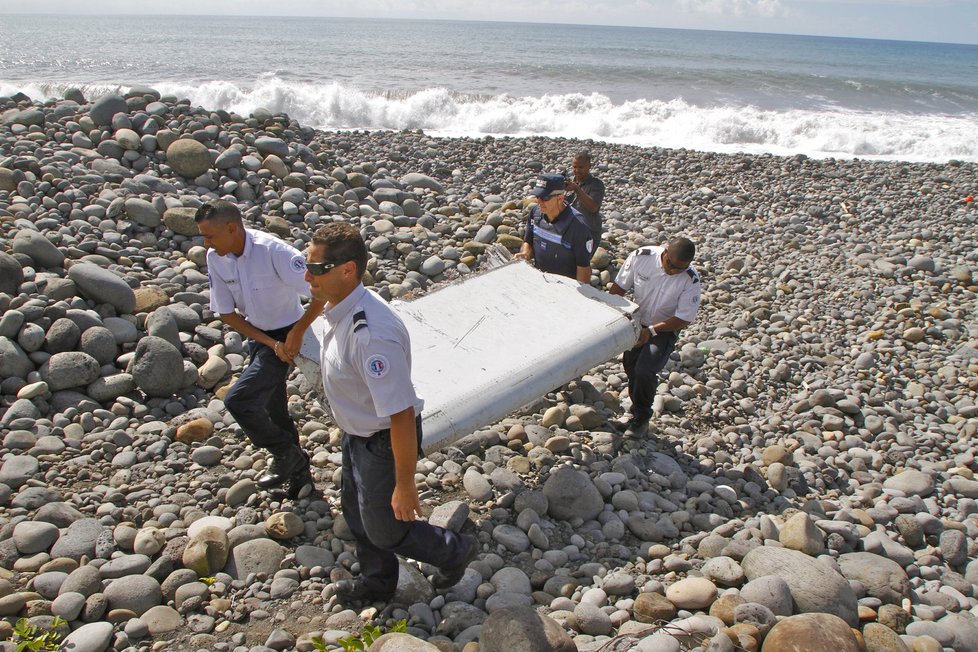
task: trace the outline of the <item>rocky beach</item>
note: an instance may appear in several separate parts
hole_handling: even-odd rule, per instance
[[[246,116],[199,107],[143,86],[90,99],[75,89],[46,102],[19,95],[0,99],[0,628],[0,650],[15,650],[18,618],[63,635],[64,648],[76,652],[172,650],[246,651],[335,649],[370,623],[385,631],[404,618],[408,633],[385,635],[369,648],[375,652],[705,651],[972,652],[978,649],[978,404],[978,293],[977,163],[935,164],[708,153],[548,138],[433,138],[421,132],[321,132],[264,109]],[[387,299],[421,294],[480,270],[491,246],[518,249],[529,182],[536,173],[562,170],[586,146],[607,189],[604,242],[594,258],[593,284],[605,288],[630,250],[682,234],[696,240],[703,306],[666,366],[649,437],[626,441],[616,424],[629,406],[624,371],[613,359],[494,425],[418,461],[417,480],[430,521],[456,529],[473,526],[483,549],[457,586],[439,595],[425,578],[433,569],[402,562],[395,601],[351,610],[333,596],[333,583],[357,573],[352,536],[339,511],[339,432],[299,372],[289,380],[290,406],[313,464],[318,491],[297,501],[255,486],[266,460],[238,430],[220,401],[246,363],[243,341],[210,312],[204,249],[193,220],[196,207],[216,197],[238,201],[248,222],[303,249],[317,225],[338,219],[360,225],[372,253],[365,282]]]

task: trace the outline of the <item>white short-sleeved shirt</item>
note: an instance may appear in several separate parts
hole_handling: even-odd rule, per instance
[[[635,302],[639,305],[639,317],[643,325],[648,326],[675,317],[691,323],[694,319],[700,303],[701,287],[700,276],[692,266],[683,272],[672,275],[667,274],[662,265],[661,258],[664,248],[660,246],[647,246],[638,249],[630,254],[616,276],[615,283],[624,290],[632,290]]]
[[[344,432],[357,436],[367,436],[390,427],[390,416],[411,407],[420,415],[424,402],[417,395],[411,380],[411,355],[409,334],[402,321],[381,298],[360,285],[336,306],[327,305],[324,314],[326,325],[322,343],[322,357],[321,364],[325,394],[336,422]]]
[[[219,256],[212,248],[207,251],[207,265],[211,292],[210,307],[215,314],[241,313],[250,324],[262,330],[274,330],[294,324],[304,313],[299,297],[309,297],[309,287],[305,279],[305,258],[298,250],[273,236],[259,231],[245,229],[245,247],[240,257],[233,254]]]

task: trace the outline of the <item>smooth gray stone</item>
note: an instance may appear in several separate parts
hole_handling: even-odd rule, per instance
[[[48,550],[59,537],[60,533],[57,527],[51,523],[32,521],[23,521],[14,526],[13,539],[19,553],[27,555]]]
[[[106,528],[93,518],[84,518],[71,524],[52,547],[50,553],[52,557],[69,557],[78,561],[83,555],[92,559],[95,555],[95,547],[97,539]]]
[[[115,337],[110,330],[102,326],[97,326],[86,329],[80,336],[79,350],[93,357],[100,366],[113,363],[118,353],[118,348]]]
[[[71,592],[78,593],[86,597],[101,591],[102,586],[101,577],[98,569],[93,566],[84,565],[78,568],[70,573],[60,587],[59,594],[65,594]]]
[[[99,570],[101,575],[104,579],[114,579],[124,577],[128,575],[141,574],[150,566],[151,560],[148,556],[141,554],[131,554],[117,557],[100,566]]]
[[[180,330],[176,318],[166,305],[153,311],[146,320],[146,331],[148,335],[161,338],[165,340],[178,350],[180,349],[181,345],[179,334]]]
[[[788,585],[795,603],[801,612],[822,612],[837,615],[852,626],[858,625],[857,600],[851,586],[841,574],[801,552],[769,546],[763,546],[750,550],[741,564],[749,581],[769,575],[779,575]]]
[[[68,577],[67,573],[59,571],[51,571],[37,574],[34,578],[31,583],[35,591],[42,595],[45,599],[52,600],[59,595],[60,588]]]
[[[0,251],[0,292],[12,295],[16,295],[20,286],[23,281],[23,270],[21,266],[14,257],[4,251]]]
[[[130,575],[110,582],[104,591],[110,609],[130,609],[139,616],[151,608],[160,604],[162,600],[162,593],[159,581],[147,575]]]
[[[846,579],[860,582],[866,589],[868,595],[878,598],[885,603],[900,605],[904,597],[909,597],[910,589],[909,579],[903,568],[893,560],[868,552],[855,552],[841,555],[838,561],[841,570]]]
[[[40,371],[41,378],[48,383],[49,390],[53,392],[87,385],[100,376],[100,364],[91,356],[78,350],[55,354],[41,366]]]
[[[490,615],[482,624],[478,639],[480,652],[576,652],[577,648],[570,636],[558,623],[551,618],[525,606],[512,606],[494,609]]]
[[[270,539],[263,538],[243,542],[233,548],[228,565],[227,572],[236,579],[243,579],[251,573],[264,573],[271,576],[278,570],[282,560],[284,559],[285,551],[278,543]]]
[[[758,578],[746,583],[741,589],[741,596],[748,602],[762,604],[778,616],[791,616],[793,611],[792,593],[786,581],[775,574]]]
[[[30,479],[34,477],[39,471],[40,465],[37,459],[29,455],[10,455],[0,466],[0,482],[14,490],[18,489]]]
[[[262,156],[266,156],[270,154],[278,156],[284,159],[289,156],[289,148],[287,143],[283,139],[272,137],[260,137],[255,140],[255,147]]]
[[[36,420],[42,416],[38,409],[30,399],[16,399],[5,412],[0,423],[5,426],[10,427],[17,421],[21,419]]]
[[[91,622],[83,625],[69,634],[62,642],[62,649],[69,650],[73,652],[105,652],[111,644],[114,630],[113,625],[107,622]]]
[[[133,197],[125,200],[125,210],[130,219],[138,224],[151,228],[154,228],[160,225],[162,221],[162,217],[159,211],[153,203],[142,199]]]
[[[35,510],[49,502],[62,500],[63,496],[55,489],[48,487],[29,487],[21,490],[11,501],[11,506],[17,508],[28,510],[28,511]]]
[[[39,507],[34,520],[52,523],[60,528],[66,528],[76,521],[84,518],[84,514],[71,505],[61,501],[47,503],[40,508]]]
[[[79,343],[81,332],[79,328],[71,319],[65,318],[60,318],[54,322],[48,330],[45,337],[44,348],[45,351],[52,354],[70,351],[74,350]]]
[[[125,281],[110,271],[90,263],[80,263],[72,266],[68,272],[68,276],[75,282],[81,295],[98,303],[106,303],[112,305],[119,314],[128,314],[132,312],[135,306],[135,295],[133,291]]]
[[[27,254],[38,266],[44,268],[59,268],[64,266],[65,255],[49,240],[40,232],[26,229],[22,229],[14,236],[11,249],[15,253]]]
[[[20,346],[8,337],[0,337],[0,377],[9,377],[26,378],[29,373],[34,370],[34,366],[30,359]]]
[[[400,179],[401,183],[408,187],[412,187],[428,189],[440,194],[445,194],[445,187],[439,182],[431,177],[421,173],[412,172],[405,175]]]
[[[568,520],[579,518],[585,521],[595,518],[603,508],[604,501],[601,495],[588,475],[569,467],[564,466],[557,469],[552,473],[545,483],[543,491],[549,502],[548,512],[551,517],[562,520]]]
[[[130,371],[138,388],[151,397],[168,397],[179,391],[184,385],[183,357],[179,350],[162,338],[147,336],[139,340],[131,366]]]
[[[89,110],[89,116],[97,126],[109,126],[112,122],[113,116],[118,113],[128,113],[128,107],[124,99],[118,95],[114,94],[107,94],[100,97],[93,102]]]
[[[134,324],[124,319],[116,317],[109,317],[104,320],[104,325],[114,336],[116,343],[120,345],[137,341],[139,338],[139,334]]]

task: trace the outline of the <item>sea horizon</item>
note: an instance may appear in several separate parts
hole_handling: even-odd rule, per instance
[[[701,28],[674,28],[649,25],[624,25],[612,23],[589,23],[529,21],[423,18],[388,18],[345,16],[327,16],[311,14],[288,14],[271,17],[280,19],[354,20],[368,22],[382,22],[389,21],[427,23],[462,23],[516,25],[556,25],[572,27],[605,27],[629,29],[666,30],[692,32],[763,36],[782,36],[861,41],[875,41],[895,43],[978,46],[978,38],[972,43],[953,41],[914,39],[902,39],[865,36],[846,36],[801,32],[757,31],[732,30]],[[107,18],[117,17],[128,18],[166,17],[181,18],[224,18],[228,17],[266,20],[270,16],[257,14],[171,13],[122,13],[56,12],[21,12],[0,10],[0,16],[61,16]]]
[[[112,14],[96,15],[7,14],[10,37],[0,44],[0,96],[22,92],[36,99],[59,98],[67,88],[80,87],[89,98],[143,84],[202,106],[247,114],[259,107],[285,112],[307,125],[326,130],[422,129],[434,136],[546,136],[729,153],[735,152],[932,162],[978,161],[978,45],[849,37],[647,27],[554,24],[542,31],[537,23],[413,19],[155,15],[148,31],[144,16]],[[65,45],[55,53],[43,46],[54,39]]]

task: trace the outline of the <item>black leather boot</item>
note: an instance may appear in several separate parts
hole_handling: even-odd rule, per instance
[[[263,489],[267,489],[279,486],[286,482],[300,467],[308,463],[308,459],[303,451],[298,446],[292,445],[282,453],[273,453],[271,462],[265,473],[257,479],[257,486]]]

